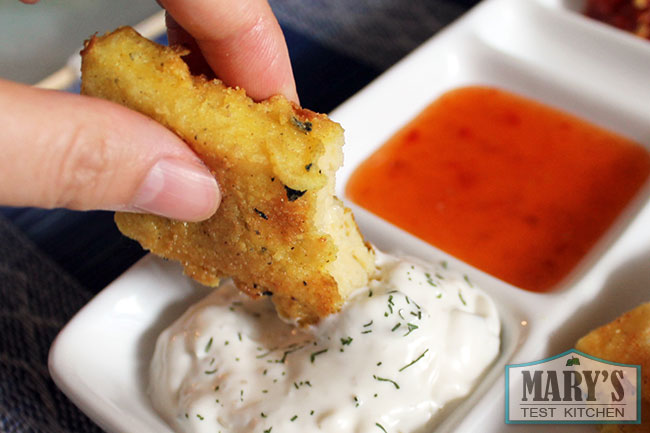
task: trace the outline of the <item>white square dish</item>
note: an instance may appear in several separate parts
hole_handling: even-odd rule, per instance
[[[487,0],[412,53],[331,114],[346,130],[345,164],[338,174],[337,193],[345,199],[344,186],[354,169],[400,128],[442,93],[455,87],[472,84],[492,85],[518,93],[574,114],[648,145],[650,134],[650,112],[645,108],[650,100],[650,89],[647,84],[650,49],[592,25],[565,8],[560,0]],[[366,238],[384,251],[410,254],[428,260],[447,260],[450,266],[470,275],[497,302],[502,318],[502,352],[473,393],[450,412],[434,431],[537,432],[539,425],[505,425],[503,368],[506,363],[534,361],[570,348],[578,337],[649,298],[650,280],[650,205],[648,184],[583,263],[557,291],[540,294],[519,290],[450,256],[352,204],[359,225]],[[149,256],[141,260],[85,306],[57,337],[50,354],[50,370],[54,380],[67,396],[106,431],[114,433],[172,433],[171,428],[154,412],[146,393],[149,364],[157,335],[209,291],[183,276],[180,266]],[[543,431],[593,432],[593,425],[546,426]],[[616,88],[605,84],[622,73],[625,80]],[[598,53],[589,53],[590,41],[597,41]],[[602,63],[602,55],[614,56],[617,61]],[[560,42],[570,37],[575,42],[566,46]],[[565,330],[577,317],[580,323]]]
[[[59,387],[77,406],[106,431],[124,433],[172,432],[171,428],[158,416],[151,406],[146,390],[149,365],[157,335],[183,313],[188,307],[210,291],[184,277],[180,266],[149,255],[142,259],[100,293],[69,322],[54,342],[49,357],[49,367],[53,379]]]

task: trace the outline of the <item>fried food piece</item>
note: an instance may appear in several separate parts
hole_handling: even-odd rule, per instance
[[[641,365],[642,424],[601,425],[601,432],[608,433],[646,433],[650,431],[650,383],[650,302],[641,305],[619,317],[612,322],[592,331],[577,342],[576,348],[583,352],[605,360],[627,364]]]
[[[257,104],[247,97],[244,90],[225,86],[222,82],[191,75],[181,56],[188,54],[188,50],[159,46],[126,27],[106,35],[88,40],[82,53],[82,93],[114,101],[147,115],[176,133],[196,152],[210,169],[220,185],[223,200],[216,214],[205,222],[189,223],[151,215],[117,213],[115,219],[120,230],[157,255],[180,261],[187,275],[206,285],[217,286],[220,278],[232,277],[238,288],[251,296],[270,295],[280,315],[303,324],[313,323],[338,310],[350,292],[366,284],[374,268],[374,254],[370,245],[365,244],[351,213],[334,194],[335,172],[342,163],[343,130],[324,115],[300,108],[278,95]]]

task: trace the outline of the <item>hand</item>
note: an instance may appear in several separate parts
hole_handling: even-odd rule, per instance
[[[215,180],[196,155],[174,134],[148,118],[111,102],[55,91],[37,89],[0,79],[0,203],[9,206],[65,207],[78,210],[103,209],[153,213],[181,220],[196,221],[207,218],[215,212],[220,202],[220,194]],[[292,100],[297,100],[287,49],[279,26],[265,0],[163,0],[162,4],[175,19],[168,19],[170,43],[183,42],[198,47],[208,65],[228,84],[245,88],[253,98],[260,100],[279,92]],[[24,0],[25,3],[35,3],[39,0]]]
[[[266,0],[157,0],[167,11],[168,37],[170,44],[181,44],[191,49],[193,53],[201,53],[203,57],[193,55],[189,64],[201,71],[205,69],[203,62],[222,80],[229,86],[242,86],[253,99],[262,100],[279,93],[285,95],[288,99],[298,103],[295,84],[284,37],[275,17]]]

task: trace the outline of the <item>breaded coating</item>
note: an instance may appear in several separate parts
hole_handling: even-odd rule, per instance
[[[608,433],[645,433],[650,432],[650,302],[641,305],[619,317],[612,322],[592,331],[577,342],[576,348],[585,353],[610,361],[628,364],[641,365],[642,424],[601,425],[601,432]]]
[[[124,27],[104,36],[90,38],[82,52],[82,93],[114,101],[147,115],[176,133],[199,155],[218,181],[222,194],[221,205],[214,216],[203,222],[189,223],[143,214],[117,213],[115,219],[120,230],[157,255],[180,261],[187,275],[206,285],[217,286],[220,278],[232,277],[238,288],[251,296],[271,295],[279,315],[308,325],[338,310],[351,291],[365,285],[374,269],[374,252],[361,236],[352,214],[334,194],[335,172],[342,163],[343,132],[341,127],[323,115],[299,107],[278,95],[257,104],[242,89],[226,87],[222,82],[191,75],[181,56],[188,53],[185,49],[164,47],[143,38],[132,29]]]

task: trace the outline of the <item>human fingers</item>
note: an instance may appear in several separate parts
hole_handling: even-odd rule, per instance
[[[168,22],[170,43],[187,42],[188,33],[194,39],[207,63],[220,79],[229,85],[243,87],[252,98],[258,100],[265,99],[275,94],[282,94],[294,102],[298,102],[297,94],[286,43],[281,29],[271,9],[266,0],[158,0],[174,19]]]
[[[210,79],[217,77],[207,62],[194,38],[178,24],[170,14],[166,11],[165,18],[168,38],[170,45],[181,45],[187,48],[191,52],[182,58],[189,67],[192,74],[197,75],[204,75]]]
[[[0,203],[12,206],[63,207],[80,210],[103,209],[153,213],[180,220],[195,221],[207,218],[215,212],[220,202],[220,195],[216,181],[199,159],[177,136],[152,120],[136,112],[107,101],[55,91],[37,89],[6,81],[0,80],[0,146],[3,156],[0,160]]]

